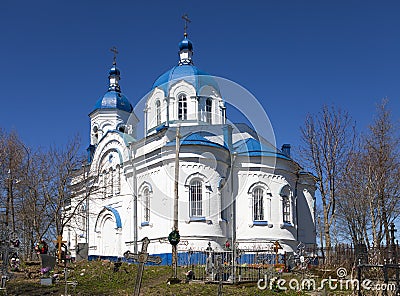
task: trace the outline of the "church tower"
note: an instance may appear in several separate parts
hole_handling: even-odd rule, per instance
[[[217,81],[213,76],[201,70],[193,64],[193,43],[188,39],[188,35],[185,28],[184,38],[179,44],[179,58],[178,65],[161,75],[154,83],[151,91],[147,99],[145,111],[145,133],[149,135],[157,132],[165,127],[178,125],[185,126],[225,124],[225,108],[224,104]]]
[[[125,95],[121,92],[121,88],[119,84],[121,77],[120,71],[117,67],[116,62],[116,49],[115,47],[110,50],[114,52],[114,60],[108,76],[109,84],[107,92],[97,101],[93,111],[89,115],[91,121],[90,128],[90,139],[89,154],[92,155],[96,146],[106,134],[108,131],[117,131],[121,133],[127,134],[136,139],[136,131],[138,119],[134,113],[132,106]]]

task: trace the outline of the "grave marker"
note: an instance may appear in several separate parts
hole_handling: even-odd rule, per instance
[[[146,237],[142,239],[142,247],[141,252],[138,253],[140,254],[131,253],[130,251],[126,251],[123,256],[127,259],[133,259],[138,262],[139,262],[136,280],[135,287],[134,296],[138,296],[140,295],[140,291],[143,274],[144,268],[144,264],[148,262],[151,262],[156,264],[160,264],[163,260],[158,256],[150,256],[147,252],[147,248],[150,242],[150,240]]]

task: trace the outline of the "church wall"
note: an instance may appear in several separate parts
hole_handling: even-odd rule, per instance
[[[298,193],[298,208],[299,216],[298,214],[299,223],[299,240],[305,244],[316,244],[315,214],[315,196],[314,198],[315,190],[315,186],[314,186],[305,182],[299,184]]]
[[[228,152],[224,149],[212,149],[212,147],[192,146],[182,146],[180,154],[179,201],[179,228],[182,239],[192,243],[196,240],[204,241],[203,245],[206,247],[210,239],[219,238],[220,242],[226,240],[222,226],[227,222],[221,220],[221,195],[219,188],[222,176],[226,175],[227,166],[225,162]],[[138,163],[138,171],[137,175],[138,193],[139,240],[146,235],[152,240],[166,239],[173,226],[174,169],[175,147],[163,149],[162,159],[154,156],[149,163],[143,160]],[[203,214],[200,218],[191,219],[189,213],[189,185],[191,179],[200,179],[204,181],[202,186],[203,200],[202,204]],[[145,214],[143,190],[147,187],[151,190],[151,204],[150,221],[142,221]],[[156,252],[160,252],[165,249],[164,243],[157,243],[150,246]],[[160,144],[155,140],[150,146],[155,147]],[[144,146],[137,151],[145,151]],[[169,247],[164,251],[169,252]],[[160,138],[160,142],[165,141]]]
[[[291,248],[295,245],[296,237],[295,206],[293,194],[291,197],[291,223],[284,223],[283,216],[283,206],[281,193],[282,187],[289,186],[294,191],[295,184],[293,176],[277,173],[270,170],[258,170],[260,171],[244,170],[239,170],[238,175],[238,193],[236,205],[237,238],[243,248],[254,247],[262,242],[279,240],[282,241]],[[263,188],[263,219],[259,221],[254,219],[253,200],[253,193],[256,188]]]

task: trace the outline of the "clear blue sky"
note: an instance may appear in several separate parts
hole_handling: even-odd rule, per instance
[[[212,74],[233,80],[251,91],[263,105],[274,127],[278,148],[285,142],[297,146],[300,136],[299,128],[308,112],[317,112],[324,103],[337,105],[349,111],[362,130],[369,124],[377,102],[384,97],[389,97],[394,119],[400,119],[400,1],[208,1],[102,1],[19,1],[3,0],[0,9],[1,39],[0,53],[2,70],[0,74],[1,90],[0,127],[7,130],[16,129],[24,141],[30,146],[64,145],[68,139],[79,133],[85,148],[89,142],[89,116],[98,98],[107,90],[107,74],[112,62],[112,55],[109,48],[115,45],[119,49],[118,65],[122,73],[121,88],[133,105],[150,90],[152,84],[158,76],[176,64],[178,59],[178,43],[182,38],[183,28],[182,14],[188,13],[192,21],[189,27],[189,37],[194,43],[194,61],[199,68]]]

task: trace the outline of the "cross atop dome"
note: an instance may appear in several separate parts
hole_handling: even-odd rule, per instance
[[[182,18],[185,22],[184,29],[184,36],[187,37],[187,33],[188,23],[191,23],[191,21],[188,16],[187,14],[186,14],[182,16]]]
[[[184,65],[193,65],[192,57],[193,53],[193,45],[191,41],[187,38],[187,29],[188,25],[191,21],[188,16],[187,14],[186,14],[182,16],[182,18],[185,22],[184,29],[184,38],[179,44],[179,52],[180,60],[178,64],[179,66]]]
[[[116,47],[114,46],[109,50],[114,53],[113,60],[113,65],[116,65],[116,55],[119,53]]]
[[[116,66],[116,56],[118,53],[118,51],[116,47],[114,46],[109,50],[114,53],[113,60],[113,64],[109,72],[109,91],[115,91],[120,92],[119,79],[120,81],[120,71]]]

